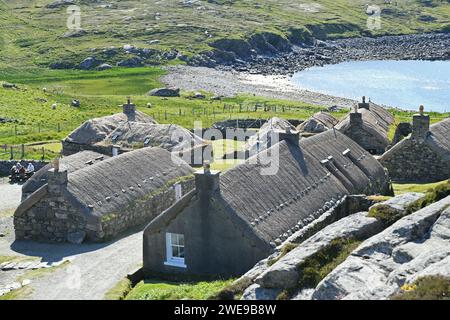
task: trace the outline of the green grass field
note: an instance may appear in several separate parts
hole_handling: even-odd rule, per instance
[[[233,280],[202,281],[196,282],[173,282],[158,280],[148,280],[146,281],[142,281],[135,286],[127,296],[125,300],[180,300],[184,299],[193,300],[206,300],[216,294],[221,290],[233,282]]]
[[[151,97],[146,95],[148,91],[160,85],[159,78],[165,72],[157,66],[131,69],[119,68],[105,72],[81,71],[50,71],[34,76],[17,76],[12,80],[18,80],[19,89],[6,89],[0,86],[0,116],[11,120],[11,122],[0,123],[0,146],[4,144],[18,144],[61,139],[85,121],[89,119],[121,112],[121,106],[126,100],[126,96],[131,95],[134,102],[140,110],[155,118],[159,123],[174,123],[189,128],[194,128],[194,121],[201,121],[204,127],[208,127],[215,122],[231,118],[245,118],[267,119],[276,115],[292,119],[306,118],[324,108],[299,102],[272,99],[250,96],[240,96],[216,101],[210,100],[211,94],[207,94],[207,100],[191,99],[191,93],[185,92],[178,98]],[[72,99],[79,99],[82,107],[76,108],[70,106]],[[278,107],[277,111],[263,112],[263,105]],[[254,109],[255,105],[262,106],[255,113]],[[151,109],[146,106],[151,103]],[[56,109],[51,108],[56,103]]]

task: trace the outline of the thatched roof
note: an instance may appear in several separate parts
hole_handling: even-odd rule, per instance
[[[438,154],[439,154],[442,159],[450,161],[450,118],[448,118],[431,126],[430,127],[429,133],[424,140],[424,143]],[[390,159],[392,156],[398,152],[403,152],[404,148],[408,146],[411,138],[411,135],[398,143],[393,147],[383,154],[381,159],[384,160]],[[423,155],[418,154],[416,159],[420,159]]]
[[[109,157],[96,152],[88,151],[83,151],[70,156],[64,157],[60,159],[60,166],[61,170],[65,170],[71,173],[86,167],[100,162]],[[23,185],[22,190],[22,194],[31,194],[44,185],[48,182],[48,172],[52,167],[51,163],[45,166],[38,171]]]
[[[386,146],[390,144],[388,137],[390,127],[394,122],[394,117],[389,111],[382,107],[373,103],[368,103],[369,109],[362,108],[358,108],[357,112],[362,114],[363,128],[366,131],[375,139],[384,143]],[[338,130],[344,133],[351,128],[352,125],[350,121],[350,114],[349,114],[341,120],[335,127]]]
[[[286,131],[288,129],[292,131],[296,131],[296,128],[288,121],[282,118],[274,117],[267,121],[260,129],[258,133],[249,138],[248,142],[246,144],[245,149],[249,151],[251,155],[266,149],[270,146],[270,138],[274,132],[282,131]]]
[[[386,187],[388,179],[382,166],[355,142],[341,133],[334,130],[330,130],[310,138],[300,140],[300,144],[296,146],[289,142],[283,141],[260,154],[261,156],[274,151],[277,147],[279,151],[279,169],[276,175],[261,175],[262,165],[255,163],[254,157],[223,174],[220,179],[220,192],[214,196],[223,200],[231,214],[235,214],[252,226],[263,239],[268,242],[273,241],[289,231],[298,223],[315,214],[319,214],[326,203],[333,199],[337,200],[347,194],[362,193],[382,193]],[[329,157],[333,156],[334,168],[331,172],[321,162]],[[343,154],[348,148],[358,165],[355,165],[348,157]]]
[[[319,133],[327,130],[332,128],[339,123],[339,120],[329,113],[320,111],[298,126],[297,129],[300,131],[315,133]]]
[[[450,161],[450,118],[447,119],[435,124],[430,127],[430,135],[428,135],[425,141],[427,144],[429,146],[444,158]]]
[[[117,213],[129,205],[165,186],[169,182],[192,174],[193,170],[188,164],[176,157],[172,158],[171,153],[160,148],[145,148],[129,152],[75,172],[69,175],[67,190],[84,208],[89,208],[90,214],[99,218],[106,214]]]
[[[205,144],[205,141],[188,130],[180,126],[172,124],[151,124],[145,123],[129,122],[120,126],[111,133],[106,138],[101,144],[108,145],[118,145],[124,148],[131,148],[134,146],[147,146],[160,147],[169,151],[173,151],[176,147],[177,150],[186,149]]]
[[[69,134],[65,141],[78,144],[91,145],[99,142],[103,140],[121,125],[131,122],[135,122],[152,124],[156,123],[154,119],[147,115],[139,111],[137,111],[131,114],[119,113],[112,115],[88,120],[79,127]]]

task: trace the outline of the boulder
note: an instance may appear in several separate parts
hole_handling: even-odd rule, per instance
[[[99,64],[99,61],[94,57],[89,57],[85,59],[79,64],[79,68],[83,70],[87,70],[92,69]]]
[[[106,63],[104,63],[97,67],[97,70],[101,71],[106,70],[112,69],[112,66]]]
[[[278,289],[270,289],[264,288],[257,284],[253,284],[244,291],[242,298],[244,300],[276,300],[278,295],[282,292]]]
[[[360,212],[344,218],[326,227],[311,237],[278,261],[256,279],[255,282],[264,288],[281,289],[294,288],[297,284],[300,276],[298,266],[308,258],[312,256],[331,243],[334,239],[343,238],[367,238],[381,231],[383,227],[381,223],[374,218],[367,217],[367,212]]]
[[[180,95],[180,89],[178,88],[175,89],[171,88],[157,88],[152,90],[147,94],[150,96],[169,97],[179,97]]]
[[[86,236],[86,232],[84,231],[76,231],[78,232],[69,233],[67,236],[67,241],[74,244],[81,244],[84,240]]]
[[[401,287],[406,283],[410,284],[419,278],[426,275],[437,275],[450,276],[450,196],[442,200],[401,219],[387,229],[363,242],[346,260],[321,281],[313,293],[312,298],[324,300],[351,299],[377,300],[386,299],[399,292]]]
[[[46,8],[52,9],[59,8],[64,6],[68,6],[76,4],[75,3],[75,1],[71,0],[56,0],[46,5]]]
[[[117,66],[124,67],[135,67],[142,66],[143,64],[143,62],[141,58],[137,57],[131,57],[133,58],[126,59],[121,61],[117,63]]]
[[[197,99],[205,99],[206,97],[205,95],[199,92],[195,92],[194,94],[194,98]]]

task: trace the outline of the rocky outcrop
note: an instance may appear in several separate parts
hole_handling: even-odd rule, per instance
[[[365,209],[372,213],[375,208],[388,208],[398,217],[409,214],[412,206],[425,197],[423,193],[407,193],[370,206],[367,198],[362,197],[344,201],[333,220],[326,219],[328,223],[326,227],[321,228],[312,224],[307,228],[300,230],[287,240],[283,246],[278,247],[274,254],[260,262],[252,269],[234,283],[234,287],[244,287],[242,298],[247,300],[276,299],[288,291],[290,299],[384,299],[398,292],[403,284],[413,282],[424,275],[450,275],[449,259],[450,255],[450,197],[440,201],[403,218],[387,228],[382,218],[370,216],[367,211],[351,214],[352,210]],[[306,285],[302,280],[309,262],[317,257],[324,257],[323,253],[335,243],[345,239],[355,241],[353,246],[343,258],[343,262],[324,278],[318,281],[312,286]],[[285,245],[289,243],[292,251],[286,251]],[[345,209],[351,215],[345,216]]]
[[[403,35],[399,36],[365,37],[331,40],[326,40],[326,34],[332,33],[333,26],[328,24],[325,31],[319,26],[308,26],[312,30],[304,29],[289,30],[288,38],[274,34],[259,34],[247,39],[220,40],[211,44],[214,50],[185,59],[191,66],[220,67],[229,66],[238,71],[247,71],[252,73],[286,75],[315,66],[322,66],[328,64],[335,64],[346,61],[375,60],[385,60],[389,59],[402,60],[448,60],[450,56],[450,37],[449,33],[435,34]],[[337,30],[338,33],[346,30]]]
[[[301,271],[298,267],[308,258],[312,256],[331,243],[333,239],[344,238],[366,238],[377,233],[382,229],[382,225],[377,219],[367,217],[367,212],[362,212],[342,219],[337,222],[332,224],[320,231],[283,257],[255,280],[258,285],[264,288],[275,289],[286,289],[295,288],[299,280]]]
[[[334,270],[317,286],[312,295],[312,299],[371,299],[375,300],[386,299],[399,292],[401,287],[406,283],[410,284],[420,277],[427,275],[437,275],[450,276],[450,196],[440,201],[414,213],[400,220],[389,228],[365,241],[340,265]]]

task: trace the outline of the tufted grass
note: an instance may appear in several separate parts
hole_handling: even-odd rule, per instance
[[[126,297],[126,300],[180,300],[184,299],[193,300],[206,300],[216,294],[226,286],[230,284],[233,280],[198,281],[188,282],[175,282],[153,279],[151,280],[142,281],[136,285]]]
[[[412,284],[408,285],[404,285],[401,292],[391,297],[391,300],[450,300],[450,278],[439,275],[435,275],[431,276],[427,276],[420,278]]]

